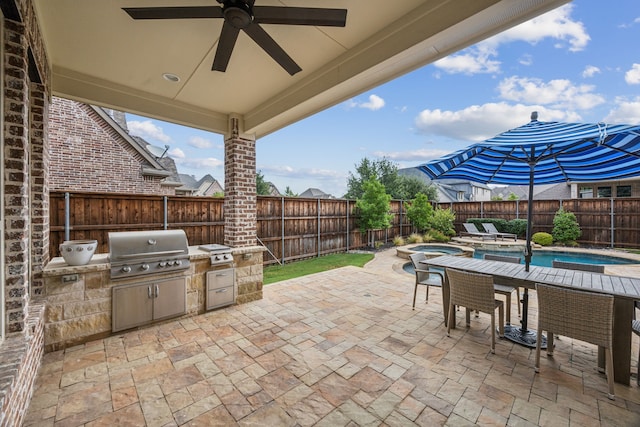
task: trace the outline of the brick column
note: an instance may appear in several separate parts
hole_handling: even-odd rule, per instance
[[[29,92],[27,50],[27,41],[24,27],[21,23],[5,20],[4,46],[5,52],[4,64],[5,68],[4,95],[4,122],[5,186],[4,191],[5,211],[3,216],[5,228],[5,279],[4,293],[6,333],[23,331],[28,306],[29,272],[30,221],[29,160]]]
[[[241,133],[242,126],[241,119],[237,117],[230,117],[229,134],[225,136],[225,173],[224,216],[224,240],[225,244],[233,247],[252,246],[256,245],[257,218],[256,207],[256,161],[255,138]]]
[[[30,121],[31,173],[31,288],[31,298],[44,296],[43,287],[42,271],[49,260],[49,234],[50,220],[49,199],[50,179],[49,168],[50,162],[48,128],[48,107],[49,103],[44,85],[32,82],[31,87]]]

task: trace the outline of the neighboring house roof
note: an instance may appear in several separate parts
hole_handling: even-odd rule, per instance
[[[268,195],[273,196],[282,196],[282,195],[277,188],[272,182],[267,182],[265,183],[269,186],[269,190]]]
[[[538,185],[534,186],[534,199],[539,200],[554,200],[567,199],[571,198],[571,190],[569,184],[565,183],[560,183],[556,184],[552,184]],[[523,185],[521,186],[515,186],[497,187],[492,190],[492,197],[500,197],[506,200],[512,192],[514,194],[521,200],[528,200],[528,195],[529,187]]]
[[[316,198],[322,198],[324,199],[333,198],[335,197],[330,194],[326,193],[319,189],[315,188],[309,188],[299,195],[299,197]]]
[[[183,185],[175,190],[193,196],[212,196],[220,193],[224,193],[224,190],[218,181],[209,174],[206,175],[199,180],[196,180],[195,176],[184,174],[178,174],[178,179]]]

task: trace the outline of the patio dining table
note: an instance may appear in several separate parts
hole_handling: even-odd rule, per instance
[[[527,290],[535,289],[535,284],[539,283],[585,291],[604,293],[614,295],[614,323],[613,346],[614,380],[620,384],[630,385],[631,345],[632,336],[631,327],[634,309],[634,300],[640,300],[640,278],[627,277],[580,271],[538,266],[530,266],[528,271],[524,270],[526,265],[446,255],[422,261],[430,267],[452,268],[464,271],[492,275],[494,279],[509,280],[512,285],[526,288],[523,300],[522,330],[527,331],[527,309],[528,297]],[[443,283],[443,313],[447,324],[447,308],[449,304],[449,285],[445,276],[445,283]],[[604,369],[604,352],[599,347],[598,356],[598,368]],[[455,316],[452,320],[454,327],[455,323]]]

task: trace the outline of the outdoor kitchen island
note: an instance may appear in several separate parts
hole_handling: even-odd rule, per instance
[[[212,260],[212,251],[200,249],[196,246],[188,246],[189,267],[183,271],[156,274],[153,278],[137,277],[118,279],[112,278],[109,254],[103,253],[94,255],[88,264],[80,266],[70,266],[60,257],[53,258],[43,270],[44,288],[43,300],[46,306],[45,323],[45,352],[55,351],[96,339],[103,338],[114,333],[112,327],[113,320],[112,316],[114,287],[125,289],[128,285],[171,282],[179,278],[184,280],[186,295],[184,314],[177,314],[171,318],[192,316],[203,313],[207,310],[207,277],[221,268]],[[263,277],[262,273],[263,253],[264,248],[260,246],[247,246],[235,248],[230,248],[233,259],[235,279],[235,304],[242,304],[262,298]],[[155,324],[153,318],[142,327]]]

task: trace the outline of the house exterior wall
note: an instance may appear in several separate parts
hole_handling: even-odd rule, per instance
[[[175,195],[175,187],[162,186],[160,177],[144,177],[141,170],[146,161],[113,127],[97,114],[90,105],[53,96],[49,118],[49,136],[51,149],[50,184],[52,191],[84,191],[168,195]]]
[[[46,125],[49,94],[49,80],[47,58],[34,11],[30,0],[3,1],[1,18],[2,44],[2,166],[1,193],[3,197],[1,216],[4,242],[2,253],[3,292],[1,297],[4,339],[0,345],[0,425],[22,425],[30,400],[43,353],[44,319],[44,305],[38,301],[42,269],[48,261],[48,245],[49,223],[47,175],[48,162]]]

